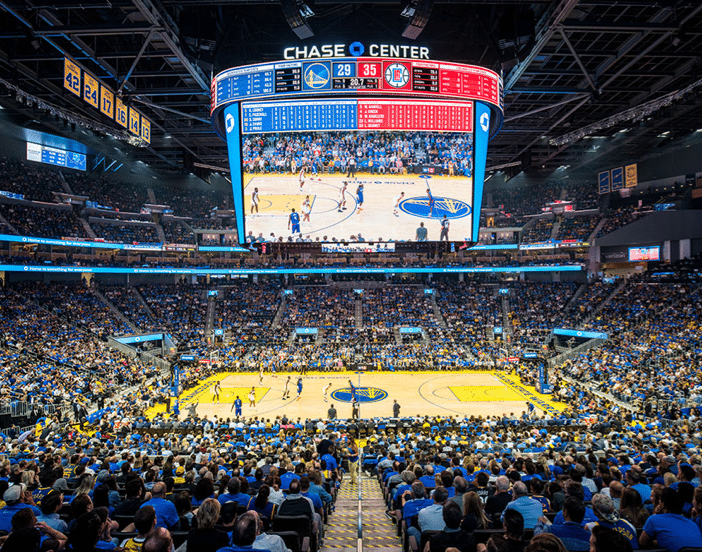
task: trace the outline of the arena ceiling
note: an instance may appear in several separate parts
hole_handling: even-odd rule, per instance
[[[483,65],[503,73],[506,87],[504,127],[490,145],[488,167],[511,165],[506,171],[566,168],[591,170],[598,165],[631,161],[685,138],[702,126],[702,2],[695,0],[622,0],[484,1],[434,0],[427,24],[414,43],[430,48],[431,58]],[[408,20],[400,14],[409,2],[385,1],[333,2],[325,0],[305,1],[312,14],[306,21],[315,36],[301,41],[289,27],[279,0],[91,0],[57,1],[51,5],[25,0],[0,0],[0,77],[29,95],[100,124],[115,124],[63,88],[63,59],[68,55],[152,120],[152,145],[133,149],[133,156],[158,171],[175,172],[193,169],[193,165],[228,167],[225,145],[212,129],[209,119],[209,84],[213,73],[234,65],[280,59],[285,46],[359,40],[403,44],[413,42],[401,36]],[[0,101],[22,125],[37,121],[45,128],[71,136],[59,118],[9,91]],[[299,8],[303,0],[289,0]],[[412,0],[416,6],[428,0]]]

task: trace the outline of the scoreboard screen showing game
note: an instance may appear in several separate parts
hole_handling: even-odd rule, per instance
[[[474,138],[471,132],[447,132],[367,130],[302,131],[300,125],[289,124],[285,127],[274,126],[256,134],[242,134],[241,153],[243,172],[245,227],[248,241],[310,241],[314,242],[355,241],[439,241],[441,236],[450,241],[470,241],[473,229],[473,158]]]
[[[660,246],[648,246],[646,247],[633,247],[628,249],[630,262],[647,261],[660,261]]]
[[[212,121],[217,132],[227,140],[239,242],[421,241],[477,242],[488,140],[498,132],[503,120],[503,83],[498,73],[482,67],[440,61],[360,56],[279,61],[232,68],[218,73],[211,83]]]

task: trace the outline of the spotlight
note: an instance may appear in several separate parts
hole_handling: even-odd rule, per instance
[[[302,0],[281,0],[281,6],[287,22],[295,34],[302,40],[312,37],[314,33],[312,29],[307,23],[306,19],[315,15],[311,8]]]
[[[402,37],[412,40],[416,40],[418,36],[422,33],[430,17],[433,5],[433,0],[411,0],[409,4],[402,11],[401,16],[407,18],[409,21],[402,34]]]

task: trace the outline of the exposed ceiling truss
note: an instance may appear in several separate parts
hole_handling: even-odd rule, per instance
[[[491,142],[488,164],[551,169],[565,165],[586,167],[593,159],[582,157],[591,145],[585,139],[552,146],[550,141],[682,89],[702,77],[702,3],[692,0],[636,0],[448,1],[436,0],[429,20],[418,42],[431,48],[433,58],[480,64],[504,71],[506,120],[501,133]],[[193,163],[227,167],[226,147],[209,123],[209,84],[213,73],[232,65],[279,59],[284,47],[301,43],[287,25],[279,2],[272,0],[179,1],[175,0],[96,0],[48,5],[26,0],[0,0],[0,77],[31,94],[103,124],[111,122],[63,88],[63,58],[69,56],[152,120],[152,144],[135,150],[132,155],[159,170],[176,172]],[[401,5],[396,1],[337,2],[318,0],[310,3],[316,13],[310,20],[316,35],[307,42],[320,44],[326,40],[381,39],[389,43],[407,43],[401,36],[406,20],[400,17]],[[625,122],[601,132],[609,137],[627,127],[626,139],[616,141],[616,155],[627,161],[668,141],[702,127],[702,94],[698,89],[630,126]],[[659,135],[660,128],[670,131],[663,140]]]

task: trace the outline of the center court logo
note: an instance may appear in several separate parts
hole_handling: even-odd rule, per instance
[[[441,219],[445,215],[450,219],[459,219],[471,215],[472,209],[470,205],[462,201],[443,197],[434,197],[435,203],[430,216],[429,211],[429,205],[427,196],[407,198],[399,204],[399,208],[405,213],[416,217]]]
[[[356,400],[360,403],[372,403],[381,401],[388,397],[388,393],[384,390],[372,387],[356,387]],[[331,396],[335,401],[351,403],[352,398],[350,388],[342,388],[332,392]]]

